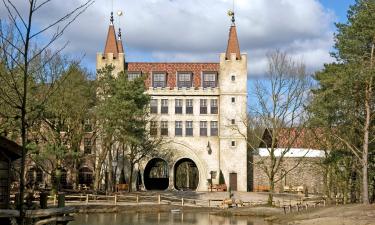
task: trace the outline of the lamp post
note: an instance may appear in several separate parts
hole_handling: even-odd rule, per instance
[[[210,144],[210,142],[208,141],[206,149],[209,155],[211,155],[212,151]]]
[[[213,182],[213,175],[214,171],[210,171],[210,181],[211,179],[210,188],[210,192],[212,192]]]

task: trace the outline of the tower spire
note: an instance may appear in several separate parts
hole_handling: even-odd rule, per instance
[[[235,16],[234,12],[230,10],[227,15],[231,17],[231,22],[232,22],[229,33],[228,43],[226,53],[226,59],[231,59],[231,54],[236,54],[236,58],[237,60],[241,59],[241,56],[239,44],[237,34],[235,22]]]
[[[118,31],[118,37],[117,41],[118,51],[120,53],[124,53],[124,51],[121,37],[122,33],[121,35],[121,28],[119,28]]]
[[[106,41],[104,53],[106,54],[109,53],[113,53],[116,58],[118,53],[118,51],[117,40],[114,26],[113,22],[114,22],[113,16],[113,12],[111,12],[110,23],[108,30],[107,38]]]

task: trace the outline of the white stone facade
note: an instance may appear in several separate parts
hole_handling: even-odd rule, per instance
[[[211,70],[202,69],[199,73],[183,69],[174,71],[165,76],[169,76],[164,88],[153,88],[152,77],[146,81],[150,87],[147,91],[151,98],[157,101],[157,113],[151,114],[152,120],[157,122],[158,135],[161,135],[162,125],[168,127],[168,134],[164,137],[170,141],[167,148],[173,155],[171,159],[165,159],[169,167],[169,189],[175,189],[174,179],[175,163],[180,159],[190,159],[196,164],[199,174],[199,181],[196,191],[207,191],[212,172],[217,175],[212,180],[213,184],[218,184],[220,171],[222,171],[227,187],[237,191],[247,191],[247,147],[246,138],[240,134],[247,134],[246,127],[242,120],[246,118],[247,108],[247,55],[242,53],[240,59],[236,58],[236,53],[233,53],[229,59],[223,52],[220,56],[216,71],[211,71],[216,73],[216,87],[203,88],[203,73]],[[119,58],[114,58],[112,53],[107,54],[97,53],[97,70],[108,64],[115,66],[115,73],[125,69],[129,73],[139,72],[143,74],[143,70],[125,61],[125,55],[120,53]],[[177,88],[177,76],[179,72],[188,72],[192,74],[192,88]],[[182,100],[182,113],[175,113],[175,107],[176,99]],[[188,100],[193,102],[193,114],[186,113],[186,106]],[[186,130],[188,122],[193,124],[193,136],[188,136]],[[176,122],[181,122],[182,135],[175,135]],[[167,72],[162,69],[147,69],[146,73],[150,76],[155,72]],[[207,102],[207,113],[201,113],[201,100]],[[211,100],[217,101],[217,112],[211,113]],[[139,166],[142,173],[150,159],[142,161]],[[162,113],[161,105],[163,101],[168,107],[168,112]],[[201,134],[201,126],[206,123],[207,130],[206,135]],[[211,125],[216,123],[215,130],[211,133]],[[168,68],[168,62],[162,65]],[[169,85],[172,78],[173,86]]]

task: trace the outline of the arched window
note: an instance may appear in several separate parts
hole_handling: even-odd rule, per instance
[[[79,169],[79,184],[82,184],[91,185],[93,181],[93,171],[87,167],[83,167]]]
[[[60,175],[60,184],[62,187],[66,187],[67,185],[67,172],[64,168],[61,168],[57,169],[57,170],[52,173],[51,178],[53,183],[57,184],[57,182],[56,171],[58,171]]]

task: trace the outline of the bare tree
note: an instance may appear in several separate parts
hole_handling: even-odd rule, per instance
[[[261,158],[259,162],[254,162],[254,166],[258,166],[266,175],[268,179],[270,191],[268,203],[272,204],[275,187],[275,183],[283,179],[286,175],[300,164],[300,161],[282,173],[280,173],[284,158],[291,149],[303,131],[305,120],[305,115],[304,106],[308,100],[309,94],[310,83],[303,63],[294,61],[288,54],[277,50],[268,55],[268,65],[267,80],[256,80],[255,85],[254,93],[255,104],[250,106],[249,113],[243,120],[246,126],[251,128],[249,134],[242,134],[247,140],[248,145],[254,152],[258,151],[261,145],[265,150],[268,156]],[[263,129],[265,132],[258,132]],[[282,136],[283,140],[279,140]]]
[[[0,30],[0,38],[2,45],[1,50],[5,58],[2,59],[5,69],[1,71],[0,78],[3,85],[0,89],[0,95],[2,102],[14,110],[15,114],[15,119],[19,121],[19,127],[22,144],[22,150],[20,180],[20,200],[19,204],[20,216],[20,224],[24,224],[24,187],[25,161],[27,150],[28,129],[41,113],[43,109],[43,106],[56,87],[53,85],[54,81],[54,77],[45,77],[45,64],[54,58],[54,56],[64,49],[67,43],[53,53],[40,64],[35,63],[39,58],[43,56],[48,49],[62,36],[71,23],[75,21],[94,1],[88,0],[82,4],[68,12],[61,17],[54,20],[49,24],[39,29],[35,24],[34,19],[40,12],[45,7],[51,4],[54,0],[33,0],[18,2],[18,4],[11,0],[1,0],[8,14],[8,19],[9,23],[13,29],[11,34],[5,33],[3,29]],[[31,105],[32,99],[30,95],[32,91],[32,86],[45,84],[49,84],[49,89],[35,104]],[[36,48],[31,47],[42,38],[47,41]],[[27,12],[23,13],[21,9],[25,7]],[[10,96],[8,90],[12,91]]]

